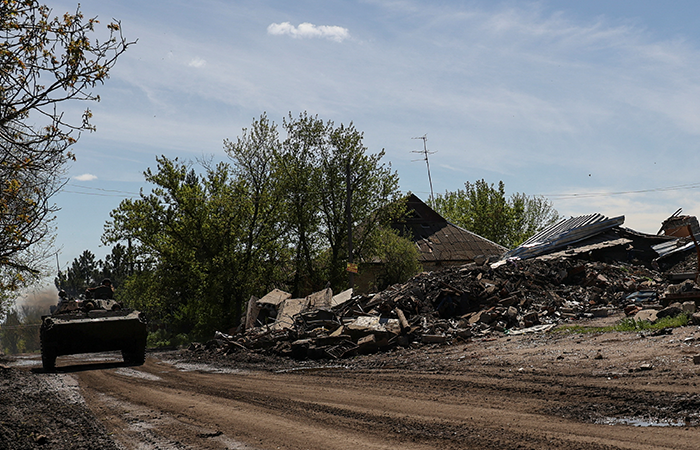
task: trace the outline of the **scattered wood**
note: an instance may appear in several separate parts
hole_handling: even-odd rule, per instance
[[[329,288],[295,300],[287,292],[274,290],[261,299],[252,296],[248,304],[245,325],[237,335],[219,335],[211,342],[195,348],[208,351],[260,351],[298,358],[319,358],[336,359],[391,348],[396,345],[413,346],[448,343],[455,339],[489,338],[505,333],[516,335],[521,330],[545,332],[558,324],[588,317],[600,317],[623,310],[632,317],[642,311],[658,311],[664,299],[684,301],[678,307],[692,315],[695,298],[700,298],[700,288],[688,279],[683,286],[673,285],[660,273],[642,266],[598,262],[559,257],[507,262],[492,266],[472,264],[419,274],[407,282],[370,295],[353,295],[352,291],[345,291],[335,296]],[[692,319],[700,323],[699,313]]]

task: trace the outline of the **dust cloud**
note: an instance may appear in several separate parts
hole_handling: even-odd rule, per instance
[[[42,315],[50,313],[50,307],[56,305],[58,301],[58,294],[55,287],[46,286],[42,288],[31,290],[21,295],[16,302],[16,307],[19,313],[24,316],[31,315]]]

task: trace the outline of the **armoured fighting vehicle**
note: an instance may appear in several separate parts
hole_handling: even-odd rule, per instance
[[[142,313],[133,309],[123,308],[121,304],[111,299],[68,299],[63,292],[60,302],[50,315],[43,316],[40,333],[43,369],[50,372],[55,369],[56,357],[65,355],[120,350],[125,363],[139,365],[144,363],[147,333],[147,323]]]

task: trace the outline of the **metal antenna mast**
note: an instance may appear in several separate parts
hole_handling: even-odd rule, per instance
[[[423,153],[424,157],[423,159],[426,163],[428,176],[430,187],[430,200],[432,205],[434,206],[434,197],[433,188],[430,169],[428,155],[436,153],[437,152],[429,152],[427,149],[427,134],[420,137],[415,137],[411,139],[419,139],[423,140],[424,146],[423,151],[412,151],[412,153]],[[413,161],[419,161],[418,159]]]

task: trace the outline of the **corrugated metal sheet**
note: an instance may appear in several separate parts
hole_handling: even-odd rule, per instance
[[[652,246],[653,250],[656,251],[660,258],[663,258],[670,255],[679,252],[683,252],[688,251],[696,246],[693,241],[685,242],[685,239],[676,239],[671,241],[666,242]]]
[[[526,259],[553,252],[596,235],[609,229],[624,224],[624,216],[610,218],[597,213],[588,215],[574,217],[564,220],[545,229],[535,235],[516,248],[506,253],[505,258],[511,258]]]
[[[555,259],[561,257],[571,257],[587,253],[593,251],[631,244],[633,242],[631,239],[623,238],[616,238],[618,239],[602,240],[597,243],[593,243],[589,244],[587,239],[586,245],[578,246],[572,249],[567,249],[561,250],[541,256],[540,259],[546,260],[551,259]]]

